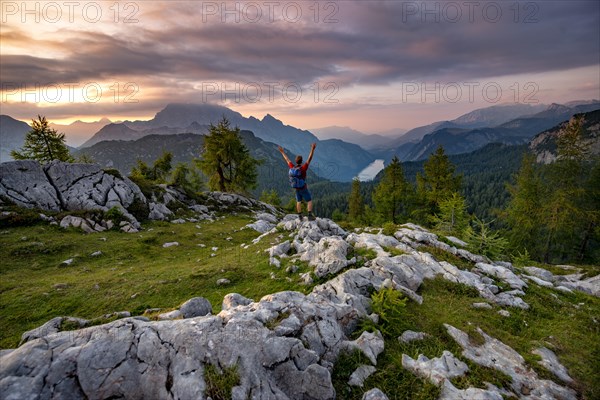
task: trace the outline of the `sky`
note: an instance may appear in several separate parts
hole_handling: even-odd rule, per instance
[[[224,105],[245,115],[261,118],[268,113],[290,125],[305,129],[337,125],[372,133],[402,128],[407,129],[441,120],[452,119],[475,109],[500,104],[545,104],[600,98],[600,2],[596,1],[248,1],[0,1],[0,112],[28,122],[40,113],[53,122],[94,121],[106,116],[112,120],[150,119],[170,102],[213,103]]]

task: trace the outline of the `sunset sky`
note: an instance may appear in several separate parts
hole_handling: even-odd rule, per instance
[[[335,125],[348,126],[368,133],[400,128],[410,128],[443,119],[451,119],[474,109],[502,103],[545,103],[600,98],[600,1],[460,1],[416,2],[394,1],[264,1],[246,2],[164,1],[26,2],[1,0],[1,113],[27,121],[39,113],[54,122],[93,121],[105,116],[113,120],[148,119],[170,102],[218,103],[258,119],[269,113],[289,124],[306,129]]]

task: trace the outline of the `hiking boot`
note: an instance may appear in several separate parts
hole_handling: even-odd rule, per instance
[[[298,213],[298,218],[301,222],[303,219],[303,214],[302,213]]]
[[[309,221],[313,221],[317,219],[316,218],[312,212],[310,212],[309,211],[308,216]]]

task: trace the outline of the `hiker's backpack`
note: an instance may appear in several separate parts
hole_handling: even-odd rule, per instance
[[[305,181],[302,177],[302,173],[300,165],[295,167],[289,169],[289,181],[292,188],[296,189],[300,189],[304,187],[305,185]]]

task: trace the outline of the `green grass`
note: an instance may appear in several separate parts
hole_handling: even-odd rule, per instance
[[[378,357],[377,372],[367,379],[364,388],[352,388],[347,385],[349,376],[359,364],[370,364],[360,355],[344,355],[346,364],[339,362],[334,370],[333,378],[337,393],[342,393],[344,399],[360,399],[363,393],[377,386],[392,399],[433,399],[438,397],[439,390],[430,383],[416,377],[401,367],[402,353],[416,359],[421,353],[430,358],[441,357],[443,350],[448,350],[468,365],[470,370],[465,377],[456,378],[451,381],[459,388],[476,387],[485,388],[484,381],[506,387],[510,385],[511,379],[495,370],[476,365],[462,356],[462,350],[447,333],[443,324],[448,323],[468,333],[474,346],[482,342],[482,337],[476,332],[476,327],[512,347],[524,357],[529,366],[535,370],[541,378],[553,380],[562,385],[553,375],[537,364],[538,357],[531,354],[531,350],[543,345],[554,351],[576,381],[573,387],[587,399],[600,398],[600,370],[595,366],[600,365],[600,299],[582,294],[566,294],[531,285],[523,299],[531,305],[531,310],[509,309],[511,317],[503,317],[496,313],[500,308],[485,310],[472,308],[471,303],[483,301],[472,288],[438,279],[425,281],[419,291],[424,299],[422,306],[410,301],[395,311],[402,314],[402,319],[395,318],[392,326],[380,326],[380,330],[385,331],[385,351]],[[432,337],[407,344],[401,343],[395,338],[407,329],[429,333]],[[360,325],[364,329],[373,330],[370,323]],[[359,330],[352,337],[361,335]]]
[[[219,312],[223,296],[234,291],[257,301],[265,295],[284,290],[309,291],[312,287],[300,286],[297,274],[310,270],[306,263],[283,258],[280,270],[270,266],[265,250],[277,242],[278,233],[263,238],[260,243],[243,250],[240,244],[248,244],[260,234],[250,229],[239,229],[253,220],[249,216],[228,214],[225,218],[210,222],[175,224],[164,222],[151,222],[144,225],[145,230],[135,234],[112,231],[87,235],[76,229],[65,230],[44,224],[0,229],[2,260],[0,264],[0,348],[11,348],[17,345],[23,332],[36,327],[56,316],[74,316],[102,323],[102,315],[126,310],[137,316],[148,308],[174,309],[191,297],[204,296],[212,303],[214,313]],[[495,371],[478,366],[461,357],[462,350],[447,334],[443,324],[448,323],[470,334],[474,343],[481,342],[476,327],[514,348],[545,379],[557,379],[537,364],[537,357],[529,352],[542,345],[554,351],[576,381],[573,387],[587,399],[600,398],[600,340],[600,299],[580,293],[568,294],[531,284],[524,299],[531,307],[530,311],[510,308],[511,317],[497,315],[498,306],[491,310],[473,309],[471,303],[483,301],[475,289],[437,279],[425,281],[419,291],[424,299],[422,306],[410,301],[392,313],[393,318],[382,319],[379,326],[362,325],[362,329],[378,329],[385,333],[385,351],[378,358],[377,372],[366,381],[364,389],[347,387],[348,377],[359,364],[369,362],[357,353],[345,355],[334,369],[333,379],[339,399],[360,399],[369,388],[378,387],[392,399],[436,399],[440,389],[401,368],[402,353],[415,358],[421,353],[433,359],[448,350],[468,364],[471,372],[465,377],[452,380],[458,388],[483,387],[485,381],[506,387],[510,379]],[[461,268],[470,269],[473,264],[433,248],[421,248],[440,260],[445,260]],[[429,333],[431,338],[408,344],[399,343],[396,338],[406,329]],[[376,255],[372,250],[356,249],[351,255],[370,259]],[[299,271],[291,276],[284,268],[293,263],[299,266]],[[225,277],[232,282],[225,286],[216,286],[216,280]],[[180,243],[179,247],[163,248],[162,243],[175,241]],[[598,265],[581,268],[589,274],[599,270]],[[70,258],[76,260],[69,266],[60,266],[61,262]],[[91,257],[94,251],[102,251],[101,257]],[[66,288],[56,289],[55,284],[67,284]],[[271,323],[275,327],[284,315]],[[352,337],[360,336],[360,329]]]
[[[231,394],[233,387],[239,385],[240,381],[239,374],[237,370],[237,366],[226,368],[219,370],[214,366],[210,364],[205,366],[204,377],[206,384],[206,388],[205,395],[215,400],[226,400],[231,399]]]
[[[246,249],[239,247],[243,243],[249,244],[259,234],[252,229],[239,229],[253,220],[246,216],[230,216],[213,222],[174,224],[163,222],[153,222],[143,225],[147,230],[131,234],[113,231],[87,235],[76,229],[63,229],[47,225],[1,229],[0,234],[2,260],[0,267],[0,348],[12,348],[17,345],[23,332],[41,325],[55,316],[73,316],[90,320],[115,311],[139,311],[146,308],[174,309],[191,297],[204,296],[212,303],[214,313],[219,312],[224,294],[235,292],[256,300],[267,294],[283,290],[296,290],[306,292],[309,288],[299,285],[296,274],[289,276],[284,268],[278,269],[268,265],[268,257],[264,251],[275,240],[275,236],[267,237]],[[225,277],[232,282],[225,286],[216,286],[216,280]],[[162,248],[162,243],[178,241],[179,247]],[[69,266],[61,266],[62,261],[72,258],[76,260]],[[90,255],[97,250],[103,254],[97,258]],[[67,284],[65,289],[55,288],[55,284]],[[218,247],[217,251],[210,250],[214,246]],[[270,275],[273,271],[275,280]]]

